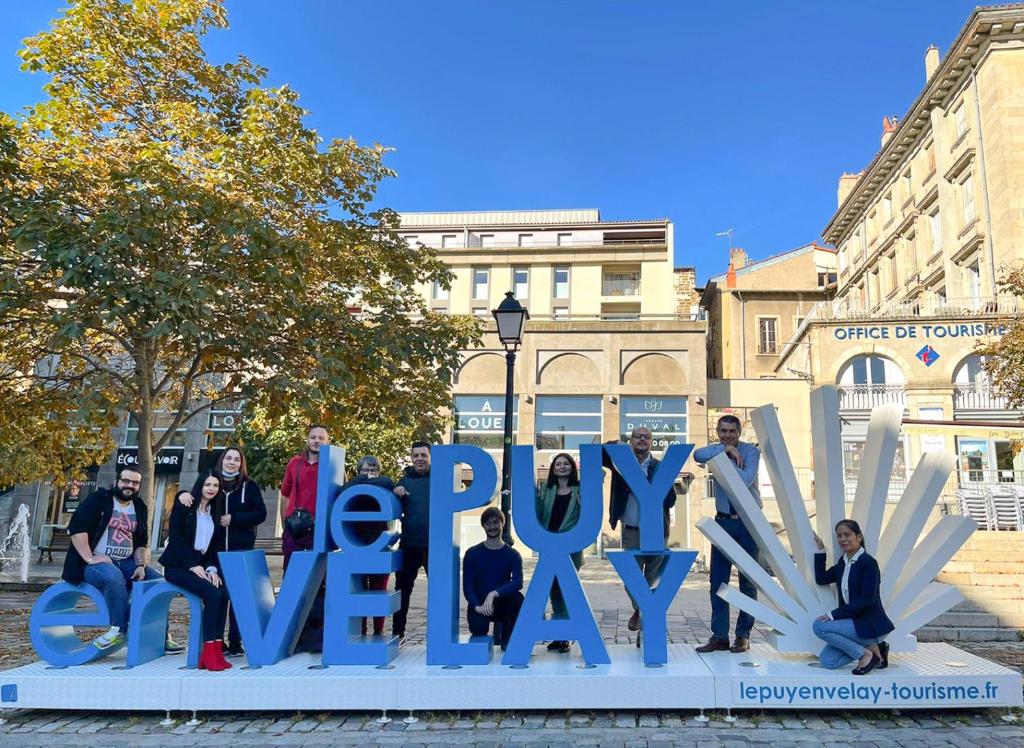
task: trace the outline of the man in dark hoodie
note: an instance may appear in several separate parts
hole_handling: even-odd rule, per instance
[[[430,444],[419,441],[411,445],[411,467],[407,468],[393,491],[402,505],[400,549],[402,553],[402,564],[396,575],[396,588],[400,591],[401,601],[400,609],[393,616],[392,634],[404,642],[407,617],[411,596],[420,567],[428,574],[429,503],[430,483]]]

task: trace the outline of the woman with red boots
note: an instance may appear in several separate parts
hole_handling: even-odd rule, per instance
[[[227,610],[227,594],[219,573],[217,549],[223,547],[223,529],[219,520],[224,511],[224,498],[219,478],[211,474],[204,479],[199,500],[186,507],[179,500],[174,502],[169,521],[168,543],[159,560],[165,569],[165,580],[200,597],[202,604],[202,622],[203,646],[199,660],[199,669],[219,671],[233,667],[224,657],[222,642]]]

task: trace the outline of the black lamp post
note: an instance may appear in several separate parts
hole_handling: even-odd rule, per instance
[[[513,418],[513,381],[516,353],[520,346],[526,321],[529,317],[528,311],[519,304],[510,290],[497,308],[492,311],[496,324],[498,336],[506,351],[507,374],[506,379],[502,477],[500,499],[500,507],[505,517],[503,540],[512,545],[511,532],[510,480]]]

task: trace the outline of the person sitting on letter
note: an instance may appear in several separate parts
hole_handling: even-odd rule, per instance
[[[858,664],[852,671],[854,675],[864,675],[876,668],[882,669],[888,666],[888,644],[879,640],[895,628],[885,612],[880,597],[880,571],[876,559],[865,552],[863,535],[858,522],[844,518],[835,527],[837,541],[843,554],[836,564],[826,570],[826,556],[821,538],[816,538],[820,550],[815,555],[815,576],[818,585],[835,584],[839,587],[839,606],[830,613],[819,617],[813,624],[813,633],[827,644],[819,656],[821,665],[828,669],[836,669],[856,659]]]
[[[523,584],[522,558],[518,552],[502,541],[504,516],[498,507],[488,507],[480,516],[487,540],[467,550],[463,562],[463,591],[468,603],[467,616],[470,631],[473,636],[487,636],[491,621],[501,625],[500,633],[496,628],[497,642],[502,649],[506,649],[524,598],[521,592]]]

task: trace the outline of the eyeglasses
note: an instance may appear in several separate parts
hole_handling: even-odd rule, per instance
[[[140,487],[142,482],[124,479],[119,479],[118,482],[121,485],[127,486]]]

